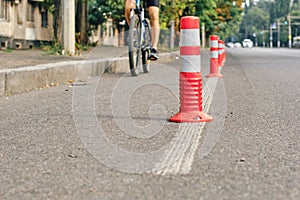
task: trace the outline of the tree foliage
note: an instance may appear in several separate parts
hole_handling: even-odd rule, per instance
[[[206,28],[206,35],[217,34],[224,39],[228,36],[234,34],[238,29],[241,19],[241,14],[243,10],[241,6],[243,0],[160,0],[160,20],[161,28],[168,28],[171,20],[174,20],[176,29],[179,30],[180,17],[189,15],[196,16],[200,18],[201,23],[204,23]],[[77,7],[80,7],[82,1],[88,2],[88,16],[85,15],[77,10],[77,15],[81,14],[84,17],[88,18],[89,28],[94,29],[103,23],[109,18],[112,18],[115,24],[118,24],[124,20],[124,0],[75,0],[78,2]],[[51,9],[54,14],[54,18],[58,20],[62,13],[58,11],[61,9],[61,0],[45,0],[44,5]],[[59,32],[58,27],[55,27],[56,32]],[[84,22],[84,19],[79,20]]]
[[[206,31],[208,34],[206,35],[209,35],[215,33],[215,31],[217,24],[218,24],[216,20],[218,16],[216,11],[217,7],[216,1],[208,0],[198,0],[196,4],[196,16],[199,16],[201,23],[204,23],[205,25]]]
[[[99,25],[106,21],[107,16],[109,13],[109,8],[106,4],[107,1],[105,0],[89,0],[89,23],[92,29],[96,29],[98,26]]]
[[[103,23],[109,18],[112,18],[114,22],[116,24],[124,20],[125,16],[124,15],[124,0],[89,0],[89,22],[93,30]]]
[[[249,38],[253,40],[257,39],[258,38],[259,39],[258,43],[262,44],[262,36],[265,37],[265,30],[269,30],[270,24],[271,1],[260,0],[256,5],[254,5],[252,0],[248,5],[245,5],[244,14],[242,20],[242,22],[240,27],[240,31],[241,35],[240,34],[239,40],[241,40],[244,38]],[[253,37],[256,36],[257,38]]]
[[[288,45],[288,26],[287,17],[289,13],[293,16],[300,16],[300,10],[299,0],[293,0],[293,7],[290,7],[291,0],[275,0],[273,1],[261,0],[255,5],[250,2],[249,6],[245,10],[245,14],[242,22],[240,32],[245,33],[245,37],[251,38],[253,34],[256,34],[258,38],[258,43],[262,44],[262,37],[264,37],[266,43],[269,43],[270,38],[273,38],[274,46],[277,44],[278,36],[278,23],[277,25],[278,19],[281,23],[280,28],[280,40],[282,45]],[[298,28],[292,24],[292,36],[299,34]],[[271,24],[276,24],[276,30],[274,30],[271,36],[269,32]],[[297,19],[293,19],[293,22],[297,22]]]
[[[263,30],[269,26],[269,16],[262,8],[258,7],[254,7],[250,9],[249,10],[245,16],[244,14],[242,25],[243,29],[249,32],[250,33],[256,33],[262,30]]]
[[[182,0],[184,1],[176,0],[161,0],[161,27],[164,28],[168,27],[169,20],[175,20],[175,25],[179,26],[179,21],[182,16],[190,15],[199,17],[201,22],[205,24],[206,31],[207,35],[214,34],[218,34],[220,37],[225,38],[229,35],[233,34],[238,31],[239,25],[241,21],[242,5],[242,0]]]
[[[243,10],[242,7],[242,0],[217,0],[216,6],[217,5],[216,11],[217,13],[217,17],[216,21],[217,25],[214,31],[214,32],[218,33],[220,38],[221,37],[224,41],[228,36],[235,34],[238,30],[241,22],[241,14]]]
[[[276,0],[270,3],[270,22],[274,22],[275,20],[275,19],[287,16],[290,10],[290,0]]]
[[[178,25],[179,27],[180,18],[183,16],[190,15],[194,15],[195,11],[195,0],[160,0],[160,20],[161,28],[168,28],[169,26],[169,22],[172,20],[174,20],[175,24],[175,28],[176,26],[178,31],[179,30]]]

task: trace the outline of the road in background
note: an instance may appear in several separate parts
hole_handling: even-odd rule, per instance
[[[83,144],[76,129],[74,118],[74,92],[79,87],[88,88],[94,79],[72,85],[65,85],[18,95],[0,98],[0,145],[0,171],[0,199],[201,199],[297,199],[300,194],[299,152],[300,90],[300,59],[298,51],[286,49],[254,49],[228,49],[226,66],[221,70],[224,77],[224,84],[219,85],[226,93],[226,98],[213,102],[210,113],[221,104],[226,104],[225,123],[213,149],[204,158],[199,151],[201,146],[209,136],[211,124],[207,123],[199,141],[199,145],[194,155],[191,170],[186,174],[174,174],[158,175],[153,172],[145,173],[126,173],[104,164],[93,156]],[[153,65],[151,74],[140,74],[136,79],[122,74],[106,74],[99,80],[95,94],[96,116],[109,139],[120,148],[133,152],[151,152],[169,144],[175,136],[180,125],[167,122],[167,118],[177,112],[179,108],[177,96],[170,87],[178,87],[178,76],[176,77],[180,63],[176,61],[165,65]],[[151,79],[164,80],[167,76],[164,72],[170,70],[169,87],[155,82],[137,88],[129,100],[129,108],[132,119],[121,116],[115,117],[112,108],[112,99],[122,79],[147,80]],[[115,120],[133,120],[135,124],[146,127],[150,122],[149,109],[153,108],[160,111],[159,107],[151,107],[155,104],[163,105],[166,112],[160,117],[155,116],[152,120],[164,124],[162,131],[149,138],[137,139],[121,131]],[[207,58],[203,63],[203,75],[209,72]],[[208,51],[201,53],[208,55]]]

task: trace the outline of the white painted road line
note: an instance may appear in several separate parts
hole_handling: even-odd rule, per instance
[[[163,160],[159,163],[157,169],[162,168],[162,170],[152,172],[157,175],[163,175],[188,174],[190,171],[192,166],[196,151],[199,145],[199,139],[200,141],[202,131],[206,123],[181,123],[180,126],[180,131],[178,131],[174,139],[170,145],[171,146],[168,150],[163,157]],[[203,110],[206,114],[208,112],[213,98],[213,94],[215,90],[217,84],[218,78],[209,78],[203,88],[202,94],[203,100]],[[163,166],[168,166],[163,168]]]

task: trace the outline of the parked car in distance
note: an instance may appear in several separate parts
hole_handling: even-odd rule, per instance
[[[227,42],[226,45],[228,48],[234,48],[234,43],[232,42]]]
[[[244,48],[252,48],[253,46],[253,42],[249,39],[244,39],[242,42],[243,49]]]
[[[300,48],[300,36],[295,36],[297,37],[293,37],[293,45],[292,46],[296,48]]]
[[[234,45],[235,48],[240,48],[241,47],[241,43],[239,42],[235,42]]]

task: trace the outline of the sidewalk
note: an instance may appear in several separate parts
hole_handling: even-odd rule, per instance
[[[124,73],[129,71],[127,51],[128,51],[128,47],[108,47],[98,46],[87,51],[82,51],[80,56],[72,56],[49,55],[40,50],[13,50],[12,52],[0,50],[0,96],[16,94],[29,91],[48,87],[52,85],[56,85],[95,76],[99,76],[105,72],[114,73]],[[167,62],[175,59],[176,55],[171,53],[160,53],[159,62]]]
[[[40,64],[54,63],[68,61],[75,61],[89,59],[109,58],[110,57],[116,58],[117,57],[127,57],[127,47],[103,47],[97,46],[99,47],[92,48],[86,51],[81,51],[81,56],[76,56],[70,57],[72,56],[51,55],[44,51],[35,49],[29,50],[14,50],[10,51],[0,50],[0,69],[13,69],[17,68],[22,67],[32,66]]]

